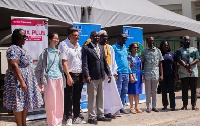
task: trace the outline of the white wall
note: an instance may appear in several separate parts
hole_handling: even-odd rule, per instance
[[[9,48],[7,47],[0,47],[1,57],[1,74],[5,74],[7,69],[8,69],[8,65],[6,55],[6,50]]]

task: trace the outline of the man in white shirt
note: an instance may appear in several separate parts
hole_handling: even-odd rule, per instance
[[[81,93],[83,86],[82,66],[81,53],[81,48],[78,42],[79,40],[79,34],[77,29],[73,28],[71,28],[69,32],[69,39],[67,39],[61,43],[60,49],[62,53],[62,57],[61,55],[63,67],[67,79],[67,83],[65,91],[65,109],[65,114],[67,118],[67,124],[65,124],[69,126],[73,123],[87,123],[79,117],[80,111],[80,103]],[[74,118],[72,121],[72,104],[73,106],[73,112]]]

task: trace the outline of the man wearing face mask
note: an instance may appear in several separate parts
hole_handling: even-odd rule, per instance
[[[197,48],[193,47],[190,46],[190,40],[189,36],[184,36],[182,42],[183,40],[183,47],[179,48],[176,53],[176,57],[179,64],[180,64],[179,75],[180,80],[181,78],[182,90],[182,94],[183,108],[182,106],[181,110],[187,110],[188,100],[188,91],[190,88],[191,92],[191,98],[192,110],[196,110],[196,111],[200,110],[196,107],[196,99],[197,101],[196,90],[197,86],[198,72],[197,64],[199,61],[199,53]]]

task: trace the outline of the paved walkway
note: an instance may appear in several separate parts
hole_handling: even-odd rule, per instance
[[[191,105],[188,105],[188,110],[180,110],[181,106],[182,108],[181,92],[176,92],[176,111],[170,111],[170,109],[166,111],[161,110],[162,106],[161,99],[161,94],[158,94],[157,107],[160,111],[159,113],[154,112],[148,113],[145,112],[146,108],[146,104],[144,103],[143,103],[139,105],[140,107],[144,112],[140,114],[135,114],[123,115],[122,117],[118,117],[110,122],[99,122],[98,125],[101,126],[185,126],[200,126],[200,111],[197,111],[191,110]],[[15,126],[14,120],[13,116],[9,116],[5,113],[1,112],[0,115],[0,126]],[[47,120],[43,119],[42,120],[28,121],[27,125],[30,126],[47,126],[46,121]],[[92,126],[89,124],[85,124],[79,125],[81,124],[73,126]],[[199,98],[197,102],[197,107],[200,107]],[[82,114],[86,117],[87,117],[87,113]],[[127,111],[129,107],[130,106],[126,106]],[[63,121],[63,125],[67,122]],[[190,104],[190,100],[189,98],[189,102]]]

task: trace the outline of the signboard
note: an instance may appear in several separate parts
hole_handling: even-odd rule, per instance
[[[90,33],[93,31],[97,31],[98,33],[101,29],[101,25],[95,24],[81,23],[74,23],[73,26],[74,27],[79,31],[80,38],[79,41],[80,46],[82,46],[84,43],[85,42],[90,38]]]
[[[134,43],[132,42],[138,43],[139,47],[140,47],[139,50],[138,54],[140,55],[142,50],[143,50],[143,29],[139,27],[133,27],[127,26],[123,26],[123,33],[126,34],[127,38],[126,44],[125,44],[127,48],[131,43]]]

